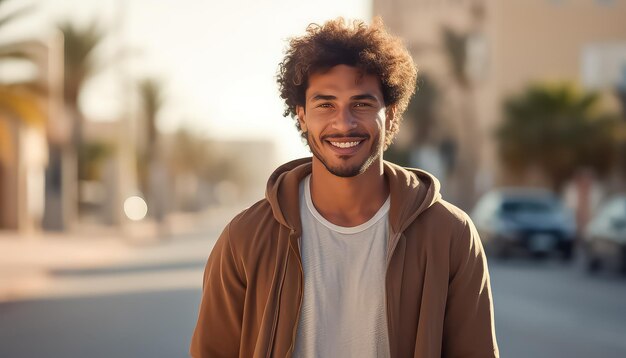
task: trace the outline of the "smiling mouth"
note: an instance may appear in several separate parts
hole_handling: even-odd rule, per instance
[[[362,140],[357,141],[345,142],[329,141],[329,143],[333,146],[339,148],[351,148],[356,146],[362,142]]]

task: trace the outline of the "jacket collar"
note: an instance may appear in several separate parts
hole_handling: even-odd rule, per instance
[[[431,206],[441,198],[439,181],[431,174],[419,169],[404,168],[390,162],[384,161],[384,172],[390,182],[390,205],[389,220],[392,233],[398,233],[403,231],[424,211]],[[267,182],[266,197],[271,206],[275,220],[299,234],[301,233],[301,225],[299,209],[299,184],[301,180],[312,172],[312,158],[308,157],[295,160],[284,164],[276,169]]]

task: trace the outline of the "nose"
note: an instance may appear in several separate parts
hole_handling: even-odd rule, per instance
[[[352,114],[348,108],[345,108],[338,112],[334,119],[332,124],[333,128],[341,132],[347,132],[357,127],[356,118]]]

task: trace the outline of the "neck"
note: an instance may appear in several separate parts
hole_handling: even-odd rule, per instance
[[[388,183],[384,175],[382,157],[375,161],[365,172],[353,177],[346,178],[336,176],[329,172],[321,162],[314,157],[313,162],[311,180],[311,196],[314,206],[322,216],[335,225],[350,227],[359,225],[366,222],[376,214],[389,195]]]

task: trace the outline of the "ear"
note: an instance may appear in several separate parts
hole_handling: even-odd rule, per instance
[[[389,129],[391,124],[395,117],[397,112],[397,108],[396,105],[388,106],[385,112],[386,116],[385,127],[387,129]]]
[[[306,122],[305,117],[306,117],[305,113],[304,108],[303,106],[296,106],[296,110],[299,124],[300,124],[300,127],[303,132],[307,132]]]

